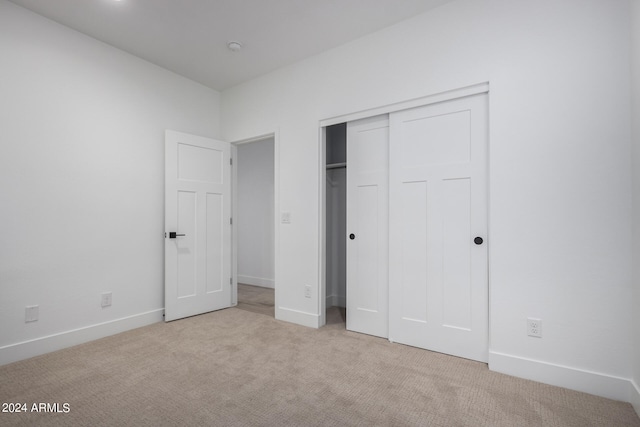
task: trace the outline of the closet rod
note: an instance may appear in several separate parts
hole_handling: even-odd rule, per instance
[[[345,162],[341,163],[326,164],[326,169],[330,169],[345,168],[347,167],[347,163]]]

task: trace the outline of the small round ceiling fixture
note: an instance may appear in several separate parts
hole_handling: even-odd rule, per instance
[[[231,41],[227,43],[227,45],[228,49],[234,52],[239,52],[242,48],[243,46],[241,42],[235,41]]]

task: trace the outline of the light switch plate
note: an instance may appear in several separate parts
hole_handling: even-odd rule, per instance
[[[39,318],[39,308],[38,304],[33,306],[27,306],[25,309],[25,323],[36,322]]]
[[[112,293],[110,292],[106,292],[101,294],[101,307],[103,308],[111,306],[112,302]]]

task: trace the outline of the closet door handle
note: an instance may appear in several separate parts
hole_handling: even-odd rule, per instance
[[[169,234],[169,238],[172,239],[176,238],[177,237],[181,237],[186,235],[184,234],[177,234],[177,232],[170,232]]]
[[[349,236],[350,239],[353,240],[355,239],[355,234],[351,233]]]
[[[477,245],[482,245],[483,243],[483,239],[480,237],[475,237],[474,242]]]

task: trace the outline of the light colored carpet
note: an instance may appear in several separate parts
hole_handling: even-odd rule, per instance
[[[159,323],[67,349],[0,367],[0,402],[26,402],[69,403],[69,413],[0,413],[0,425],[51,426],[438,426],[640,426],[640,420],[629,404],[490,372],[484,364],[391,343],[386,340],[346,331],[339,310],[330,311],[330,326],[316,330],[278,321],[268,316],[233,308],[168,323]]]

